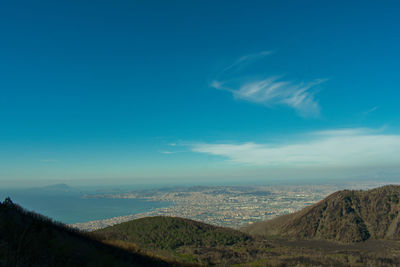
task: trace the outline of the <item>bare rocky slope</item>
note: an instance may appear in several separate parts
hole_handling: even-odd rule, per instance
[[[349,243],[364,241],[370,239],[383,239],[400,240],[400,186],[396,185],[390,185],[366,191],[358,190],[345,190],[336,192],[319,202],[298,212],[291,214],[278,217],[272,220],[253,224],[243,229],[246,233],[267,236],[277,236],[294,239],[308,239],[331,240]]]

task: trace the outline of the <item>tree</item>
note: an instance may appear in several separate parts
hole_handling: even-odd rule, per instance
[[[14,206],[14,204],[11,199],[12,198],[8,197],[4,199],[6,200],[3,201],[3,205],[8,206]]]

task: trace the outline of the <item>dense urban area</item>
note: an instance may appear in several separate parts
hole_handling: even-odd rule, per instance
[[[290,185],[281,185],[261,186],[203,186],[179,187],[132,191],[128,193],[91,194],[82,196],[85,198],[131,198],[144,199],[147,201],[162,201],[168,203],[167,207],[159,208],[147,212],[94,221],[73,224],[72,226],[82,230],[91,231],[134,219],[151,216],[170,216],[187,218],[215,225],[227,227],[238,228],[259,221],[267,220],[277,216],[294,212],[308,205],[310,205],[322,199],[334,191],[342,189],[340,185],[304,185],[300,186]],[[353,185],[346,185],[347,188],[364,189],[380,186],[375,183],[360,183]]]

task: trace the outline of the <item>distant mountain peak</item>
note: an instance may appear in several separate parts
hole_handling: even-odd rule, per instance
[[[33,192],[37,191],[43,193],[41,192],[46,192],[50,193],[55,192],[71,192],[77,190],[63,183],[58,183],[60,184],[54,184],[41,187],[36,187],[30,188],[27,190]]]

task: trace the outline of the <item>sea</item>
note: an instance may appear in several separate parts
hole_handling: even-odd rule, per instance
[[[158,202],[148,201],[144,199],[124,199],[102,198],[84,198],[85,193],[74,190],[64,190],[42,189],[0,189],[0,201],[3,201],[6,197],[10,197],[13,202],[18,204],[27,210],[36,212],[52,219],[56,221],[68,224],[98,220],[141,213],[151,211],[158,208],[171,206],[169,202]]]

